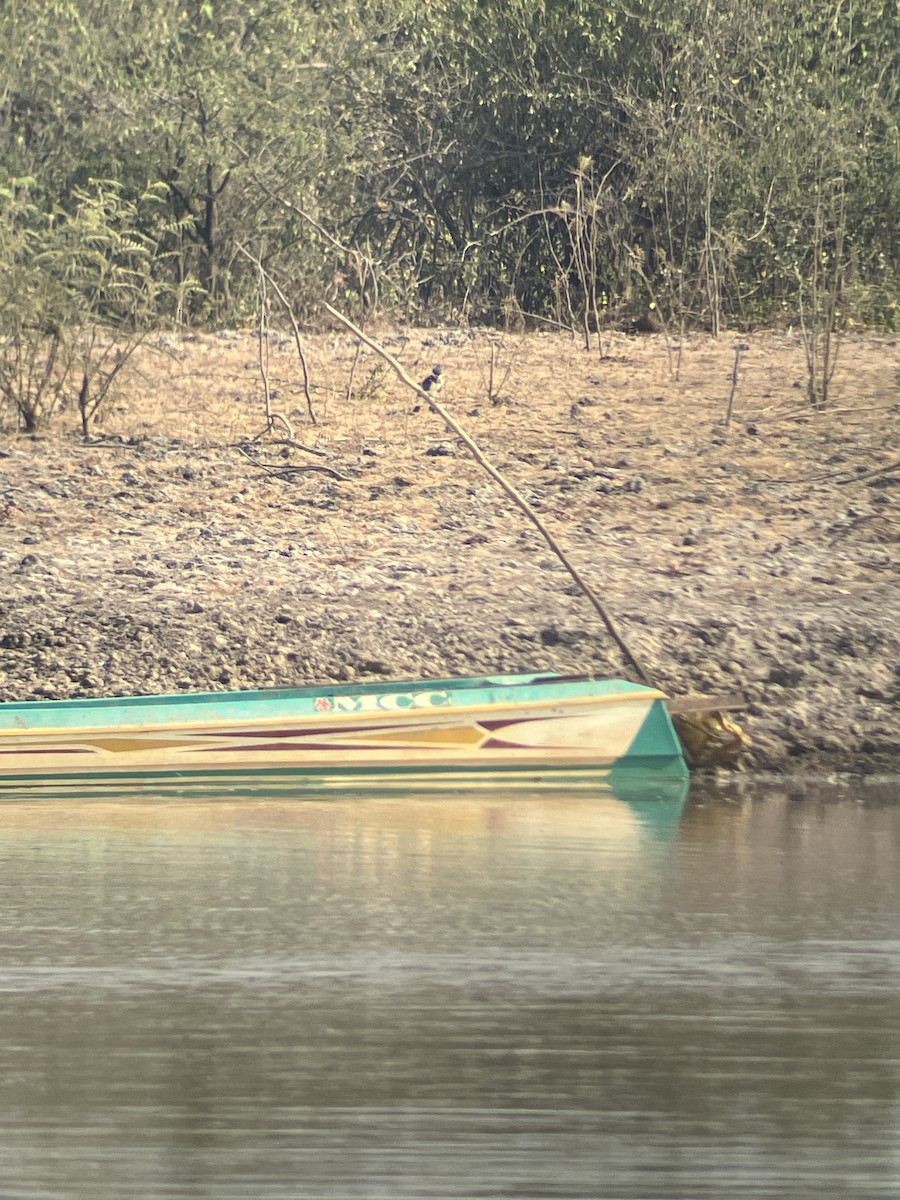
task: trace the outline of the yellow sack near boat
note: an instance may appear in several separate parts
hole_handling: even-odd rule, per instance
[[[751,739],[740,727],[718,710],[704,713],[674,716],[673,721],[690,763],[695,766],[723,766],[732,764],[751,746]]]

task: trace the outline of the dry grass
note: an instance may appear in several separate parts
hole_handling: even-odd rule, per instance
[[[805,403],[803,353],[799,338],[789,332],[758,335],[745,340],[731,429],[723,429],[737,338],[692,336],[679,349],[657,336],[608,338],[604,360],[586,352],[567,335],[384,331],[381,339],[415,377],[426,375],[436,361],[443,365],[447,382],[441,400],[516,484],[527,488],[551,477],[608,468],[653,475],[657,483],[717,487],[735,470],[743,481],[815,481],[885,467],[896,455],[900,346],[895,336],[853,336],[844,343],[834,388],[835,408],[821,414]],[[328,455],[322,460],[294,451],[292,463],[326,462],[338,470],[366,467],[365,482],[376,486],[403,476],[421,518],[426,507],[437,513],[439,500],[429,501],[428,486],[451,477],[460,487],[483,483],[484,476],[465,456],[426,455],[426,451],[454,447],[454,439],[372,352],[359,350],[351,338],[338,334],[309,337],[306,345],[317,424],[309,422],[296,350],[286,334],[272,344],[270,374],[274,409],[289,420],[297,442]],[[249,335],[162,338],[167,353],[143,351],[125,397],[107,415],[97,433],[182,439],[198,449],[234,445],[263,434],[265,422],[256,341]],[[265,454],[270,459],[281,451],[274,444]],[[280,427],[261,444],[284,435]],[[72,422],[62,413],[56,426]]]

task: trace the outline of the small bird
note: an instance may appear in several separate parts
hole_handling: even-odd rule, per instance
[[[422,389],[430,394],[436,395],[442,390],[444,381],[442,369],[442,365],[435,365],[429,375],[422,381],[420,385]]]

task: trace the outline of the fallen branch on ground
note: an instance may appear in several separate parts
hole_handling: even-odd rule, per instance
[[[835,480],[841,485],[863,481],[900,470],[900,460],[864,473],[857,473],[855,468],[844,468],[837,471],[820,473],[813,476],[794,478],[756,478],[749,481],[753,483],[786,485],[819,482],[830,480]]]
[[[352,482],[351,477],[345,475],[333,468],[314,464],[301,465],[285,464],[271,464],[259,461],[243,446],[236,447],[254,466],[267,475],[285,479],[290,479],[296,475],[311,472],[322,473],[341,481]],[[312,453],[322,453],[317,450]]]

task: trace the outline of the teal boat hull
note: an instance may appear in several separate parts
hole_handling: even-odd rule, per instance
[[[62,781],[148,779],[202,783],[239,777],[281,781],[313,791],[481,788],[555,786],[626,790],[636,784],[678,789],[689,774],[661,692],[625,681],[537,674],[403,682],[333,685],[250,691],[11,703],[0,705],[0,784],[36,787]]]

